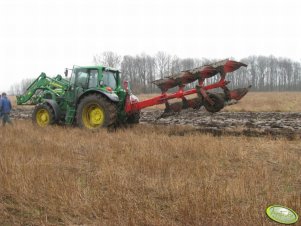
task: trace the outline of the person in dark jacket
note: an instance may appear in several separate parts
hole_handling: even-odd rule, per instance
[[[2,93],[2,97],[0,103],[0,109],[2,117],[2,124],[4,127],[6,123],[12,124],[11,120],[9,115],[12,108],[12,106],[10,100],[7,98],[6,93]]]
[[[1,105],[1,101],[2,97],[0,93],[0,120],[2,116]]]

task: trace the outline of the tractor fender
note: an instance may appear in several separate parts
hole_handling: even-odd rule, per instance
[[[56,101],[51,99],[44,99],[44,103],[47,103],[48,104],[53,108],[55,116],[55,121],[59,120],[60,118],[60,110],[58,105]]]
[[[115,102],[119,102],[119,98],[117,94],[113,93],[100,92],[103,94],[107,97],[112,101]]]
[[[99,90],[90,90],[90,91],[83,93],[79,98],[79,100],[83,98],[82,97],[92,93],[98,93],[104,96],[113,102],[119,102],[119,98],[117,94],[113,93],[110,93]]]

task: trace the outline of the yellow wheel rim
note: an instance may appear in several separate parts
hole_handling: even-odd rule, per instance
[[[82,119],[83,123],[86,128],[94,128],[101,127],[104,123],[105,117],[105,113],[103,109],[99,105],[95,104],[91,104],[84,107],[82,114]]]
[[[50,121],[50,117],[49,112],[45,109],[41,109],[37,111],[36,116],[36,121],[39,126],[44,127],[48,125]]]

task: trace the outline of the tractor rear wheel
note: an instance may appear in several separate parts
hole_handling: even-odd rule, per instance
[[[224,108],[224,101],[219,95],[211,93],[208,93],[208,97],[213,101],[213,105],[211,105],[208,101],[204,100],[204,106],[208,112],[214,113],[219,111]]]
[[[51,125],[55,123],[55,114],[53,108],[45,103],[37,104],[32,115],[32,122],[36,125],[40,126],[41,127],[45,127],[49,125]]]
[[[116,123],[117,117],[117,112],[116,105],[108,100],[104,97],[98,94],[93,94],[85,97],[81,100],[77,108],[76,120],[79,127],[90,129],[96,129],[104,127],[108,127],[113,125]]]

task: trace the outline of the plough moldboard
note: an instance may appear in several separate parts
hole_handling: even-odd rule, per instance
[[[186,70],[162,79],[156,80],[152,82],[159,87],[162,93],[158,96],[142,101],[132,100],[128,98],[125,109],[127,113],[137,112],[144,108],[155,105],[161,104],[165,104],[166,106],[163,116],[189,108],[198,109],[203,105],[206,109],[206,110],[213,113],[219,111],[228,103],[232,101],[236,102],[246,95],[249,90],[250,86],[246,88],[240,88],[231,90],[226,86],[231,82],[226,80],[226,74],[234,71],[242,67],[247,67],[246,64],[227,59],[218,62],[206,65],[189,70]],[[218,74],[220,75],[220,79],[218,82],[208,85],[204,85],[205,80]],[[199,81],[196,87],[188,90],[184,89],[186,85],[195,81]],[[217,88],[221,88],[224,92],[218,93],[208,91]],[[178,91],[173,93],[167,93],[168,90],[178,86]],[[181,100],[180,102],[172,103],[167,101],[176,98]],[[197,97],[190,99],[185,97],[193,94],[197,94]]]

